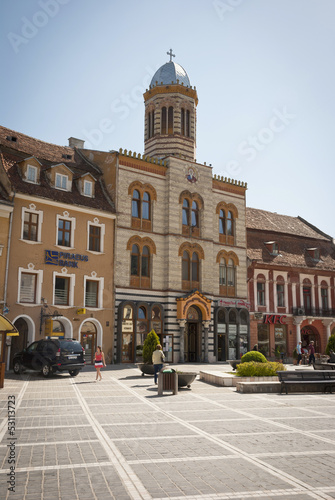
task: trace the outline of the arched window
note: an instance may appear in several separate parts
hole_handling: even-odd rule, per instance
[[[192,219],[191,221],[192,227],[199,227],[199,214],[198,205],[196,201],[193,201],[192,204]]]
[[[257,278],[257,302],[258,306],[264,306],[266,305],[265,300],[265,278],[263,275],[259,275]]]
[[[132,217],[139,218],[140,218],[141,214],[140,205],[141,205],[140,198],[140,194],[138,190],[134,190],[133,192],[132,203]]]
[[[221,209],[220,211],[219,220],[219,230],[220,234],[225,235],[226,233],[226,229],[225,214],[224,210]]]
[[[185,112],[184,108],[181,108],[181,135],[185,135]]]
[[[193,252],[192,257],[192,282],[199,282],[199,258],[197,254],[198,253]]]
[[[321,304],[322,314],[324,315],[328,313],[329,312],[328,309],[329,308],[328,303],[328,286],[326,282],[322,280],[321,285]]]
[[[226,271],[226,262],[224,258],[221,258],[219,266],[219,285],[222,286],[226,286],[227,282]]]
[[[234,263],[232,259],[229,259],[228,262],[227,273],[227,277],[228,287],[235,287],[235,270]]]
[[[233,213],[230,211],[228,211],[227,224],[227,234],[228,236],[232,236],[234,235],[233,218]]]
[[[166,107],[162,107],[161,112],[161,133],[162,135],[167,134],[167,109]]]
[[[147,289],[150,288],[150,250],[148,246],[144,246],[141,251],[137,244],[132,245],[131,258],[131,274],[130,285],[139,288],[143,288]]]
[[[309,314],[311,313],[312,303],[312,288],[311,283],[309,279],[304,279],[303,284],[303,306],[305,310],[305,314]]]
[[[141,273],[142,277],[146,277],[149,278],[150,274],[150,252],[148,247],[146,246],[143,247],[142,256],[142,260]]]
[[[146,220],[150,220],[150,197],[149,193],[145,192],[144,192],[143,196],[142,207],[142,218]]]
[[[171,105],[168,109],[168,135],[172,135],[173,133],[173,108]]]
[[[187,199],[185,198],[183,201],[182,217],[182,221],[183,225],[188,226],[189,224],[189,203]]]
[[[277,279],[276,287],[277,297],[277,307],[285,307],[285,295],[284,284],[284,280],[282,276],[278,276]]]
[[[154,136],[154,111],[152,111],[148,113],[147,118],[147,138],[149,139]]]
[[[139,258],[140,256],[139,248],[135,243],[132,247],[131,258],[131,275],[134,276],[139,276],[140,274]]]
[[[182,280],[185,281],[190,281],[190,257],[187,251],[185,251],[183,252],[182,263]]]

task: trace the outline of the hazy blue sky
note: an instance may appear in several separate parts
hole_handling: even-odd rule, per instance
[[[248,182],[247,205],[292,216],[301,216],[330,235],[335,236],[334,209],[334,150],[335,82],[334,59],[335,37],[335,0],[328,0],[0,0],[1,57],[2,61],[0,123],[4,126],[48,142],[66,145],[70,136],[85,139],[87,147],[105,150],[124,148],[143,153],[144,108],[142,95],[156,69],[170,59],[166,53],[171,47],[176,55],[174,60],[183,66],[197,89],[199,100],[197,111],[197,161],[211,163],[214,173]]]

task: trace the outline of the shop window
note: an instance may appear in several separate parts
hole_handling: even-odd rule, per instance
[[[137,316],[136,331],[136,362],[143,362],[143,344],[146,337],[148,333],[148,326],[147,307],[141,306],[138,310]]]
[[[286,326],[287,325],[275,325],[274,331],[275,339],[275,353],[279,352],[284,355],[286,354],[287,350]]]
[[[134,316],[133,307],[127,304],[123,308],[122,313],[122,334],[121,357],[121,362],[126,363],[132,363],[134,360],[134,354],[133,350],[134,342]]]
[[[248,353],[248,315],[246,311],[241,310],[240,313],[240,320],[239,331],[240,345],[239,354],[241,358],[247,351]]]
[[[67,277],[56,276],[55,280],[54,299],[54,304],[57,305],[69,305],[70,280],[70,279],[71,278]]]
[[[228,348],[229,346],[228,355],[230,360],[236,360],[237,358],[237,330],[236,311],[230,309],[229,314],[228,336]]]
[[[269,331],[269,325],[265,324],[258,324],[258,340],[257,345],[258,343],[258,349],[265,357],[269,357],[270,356],[270,352]]]
[[[157,334],[157,335],[161,335],[163,331],[162,328],[162,322],[161,311],[160,307],[156,306],[154,306],[152,310],[151,324],[151,328],[154,329]]]

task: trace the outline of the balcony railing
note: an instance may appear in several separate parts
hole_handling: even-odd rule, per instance
[[[298,307],[296,308],[292,308],[292,314],[296,316],[304,316],[323,317],[335,317],[335,309],[309,308],[302,307]]]

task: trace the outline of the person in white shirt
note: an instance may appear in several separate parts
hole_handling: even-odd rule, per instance
[[[165,357],[160,344],[158,344],[155,351],[153,352],[152,359],[153,364],[154,368],[154,381],[156,385],[157,383],[158,372],[163,368],[163,362],[165,361]]]

